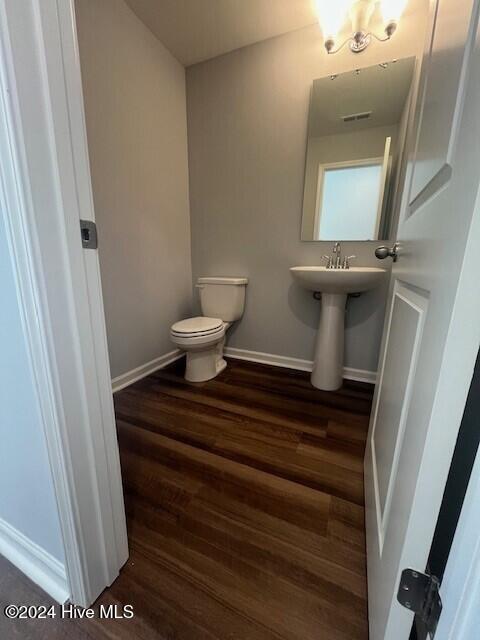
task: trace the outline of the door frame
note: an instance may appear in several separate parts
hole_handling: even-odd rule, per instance
[[[65,566],[71,602],[88,607],[116,577],[128,557],[127,537],[99,266],[97,252],[82,250],[79,219],[95,220],[94,213],[73,0],[0,0],[0,194],[35,387],[39,403],[53,481],[65,554]]]
[[[475,460],[453,542],[440,590],[443,603],[443,608],[436,634],[436,640],[471,640],[478,631],[480,620],[480,612],[478,606],[480,598],[480,478],[480,448],[478,449]]]
[[[443,623],[454,616],[456,633],[463,639],[474,637],[473,624],[478,631],[480,616],[475,620],[470,620],[471,610],[463,604],[461,610],[457,612],[451,603],[456,601],[466,585],[466,591],[478,589],[478,582],[480,578],[480,541],[478,533],[480,529],[480,509],[475,509],[475,504],[479,505],[480,495],[480,432],[478,428],[478,417],[480,382],[480,351],[479,351],[464,413],[442,501],[442,505],[436,527],[433,541],[428,560],[427,569],[440,580],[440,590],[446,601]],[[456,581],[454,574],[465,560],[470,558],[472,548],[478,562],[474,565],[474,574],[470,574],[467,585],[463,577]],[[415,637],[424,638],[425,629],[421,621],[415,616],[414,629],[418,632]],[[467,513],[473,506],[473,520],[468,520]],[[466,521],[469,529],[468,535],[464,530],[461,523]],[[448,561],[450,561],[449,578],[445,581]],[[453,597],[452,589],[458,590],[457,596]],[[467,508],[463,515],[463,522],[461,518],[463,506]],[[472,522],[477,524],[472,529]],[[470,628],[470,635],[466,635]]]
[[[443,608],[435,638],[437,640],[471,640],[474,627],[478,633],[480,614],[478,604],[480,596],[480,448],[475,460],[440,590],[443,603]],[[465,401],[458,407],[460,418],[454,429],[458,433],[474,371],[475,363],[480,345],[479,335],[480,319],[480,296],[470,295],[478,289],[478,242],[480,238],[480,187],[477,196],[460,280],[461,286],[456,296],[462,300],[456,313],[457,343],[461,348],[456,349],[452,343],[449,350],[449,365],[453,366],[456,375],[460,373],[465,389]],[[471,351],[465,361],[466,350],[470,344]],[[476,36],[480,39],[480,23]]]

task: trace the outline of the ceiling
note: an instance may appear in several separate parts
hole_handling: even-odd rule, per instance
[[[183,65],[187,66],[272,37],[315,23],[316,19],[312,0],[126,0],[127,4],[169,50]]]
[[[316,23],[317,19],[314,7],[314,0],[125,0],[133,11],[167,48],[185,67],[226,53],[233,50]],[[409,0],[406,13],[412,13],[418,10],[423,10],[427,0]],[[377,8],[373,22],[381,18]]]

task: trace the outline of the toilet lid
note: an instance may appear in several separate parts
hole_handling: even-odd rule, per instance
[[[223,321],[217,318],[203,317],[193,317],[174,323],[171,329],[172,333],[186,335],[207,335],[216,332],[223,327]]]

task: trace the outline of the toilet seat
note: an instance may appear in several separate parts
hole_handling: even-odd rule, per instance
[[[171,328],[171,335],[183,338],[211,337],[224,332],[224,324],[222,320],[217,318],[201,317],[190,318],[174,323]]]
[[[177,347],[187,352],[186,379],[195,382],[204,381],[214,377],[227,365],[222,357],[225,332],[228,324],[217,318],[203,317],[195,317],[177,322],[171,327],[170,338]]]

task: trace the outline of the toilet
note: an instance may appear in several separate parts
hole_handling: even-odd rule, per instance
[[[173,324],[170,333],[172,342],[179,348],[186,352],[186,362],[185,379],[192,382],[202,382],[216,377],[226,366],[223,353],[226,332],[233,322],[241,318],[243,314],[245,302],[245,290],[248,283],[248,278],[212,277],[200,277],[197,281],[196,287],[199,291],[202,316],[185,319]]]

